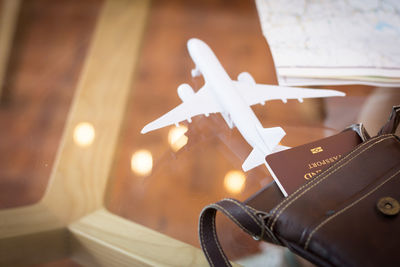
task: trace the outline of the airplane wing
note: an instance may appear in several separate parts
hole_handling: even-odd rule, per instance
[[[315,98],[324,97],[341,96],[345,96],[345,93],[338,91],[334,90],[320,89],[312,89],[292,87],[269,85],[259,84],[253,83],[249,83],[238,81],[233,81],[235,85],[237,90],[244,99],[249,106],[261,103],[263,104],[265,101],[274,100],[281,100],[286,103],[287,99],[298,99],[301,103],[304,98]]]
[[[141,132],[143,134],[169,125],[176,124],[183,121],[187,120],[191,123],[191,118],[197,115],[205,114],[207,116],[211,113],[221,112],[222,110],[212,95],[210,88],[206,83],[202,88],[192,95],[179,105],[170,111],[159,118],[151,122],[144,127]]]

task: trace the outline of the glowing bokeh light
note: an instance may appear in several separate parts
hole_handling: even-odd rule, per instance
[[[132,171],[138,175],[142,176],[146,176],[150,174],[152,172],[153,164],[153,157],[150,151],[143,149],[144,150],[139,150],[134,153],[131,158],[131,167]]]
[[[82,122],[77,124],[74,130],[73,137],[74,140],[77,145],[84,147],[91,145],[93,143],[95,136],[95,130],[92,124],[91,124],[87,122]]]
[[[178,126],[180,127],[175,127],[170,129],[168,135],[168,142],[171,147],[175,152],[177,151],[187,144],[188,140],[188,137],[184,135],[187,131],[188,130],[187,127],[183,126]]]
[[[225,176],[224,181],[224,185],[226,190],[231,193],[240,193],[243,189],[245,185],[246,179],[246,178],[243,172],[236,170],[231,170],[233,171],[229,171]]]

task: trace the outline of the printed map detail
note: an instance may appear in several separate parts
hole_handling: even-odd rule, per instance
[[[400,78],[400,0],[330,0],[321,0],[317,1],[307,0],[256,0],[262,26],[263,32],[270,46],[279,75],[283,76],[324,78],[366,76],[370,79],[375,76],[379,77]]]

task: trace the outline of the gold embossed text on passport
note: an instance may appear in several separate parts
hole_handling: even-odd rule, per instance
[[[308,180],[313,177],[320,173],[323,170],[320,168],[325,168],[323,167],[333,163],[342,157],[341,156],[340,154],[335,156],[329,158],[314,162],[308,164],[308,169],[313,171],[311,171],[309,172],[304,175],[304,177],[307,181]]]
[[[317,148],[312,148],[310,151],[314,154],[315,154],[319,153],[323,151],[322,147],[315,147]]]

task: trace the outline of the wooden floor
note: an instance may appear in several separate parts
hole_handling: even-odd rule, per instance
[[[62,0],[62,1],[35,0],[23,2],[18,20],[17,30],[13,46],[4,89],[6,94],[1,103],[0,110],[0,208],[5,208],[33,203],[39,200],[45,190],[56,152],[59,144],[79,73],[83,62],[100,5],[99,1]]]

